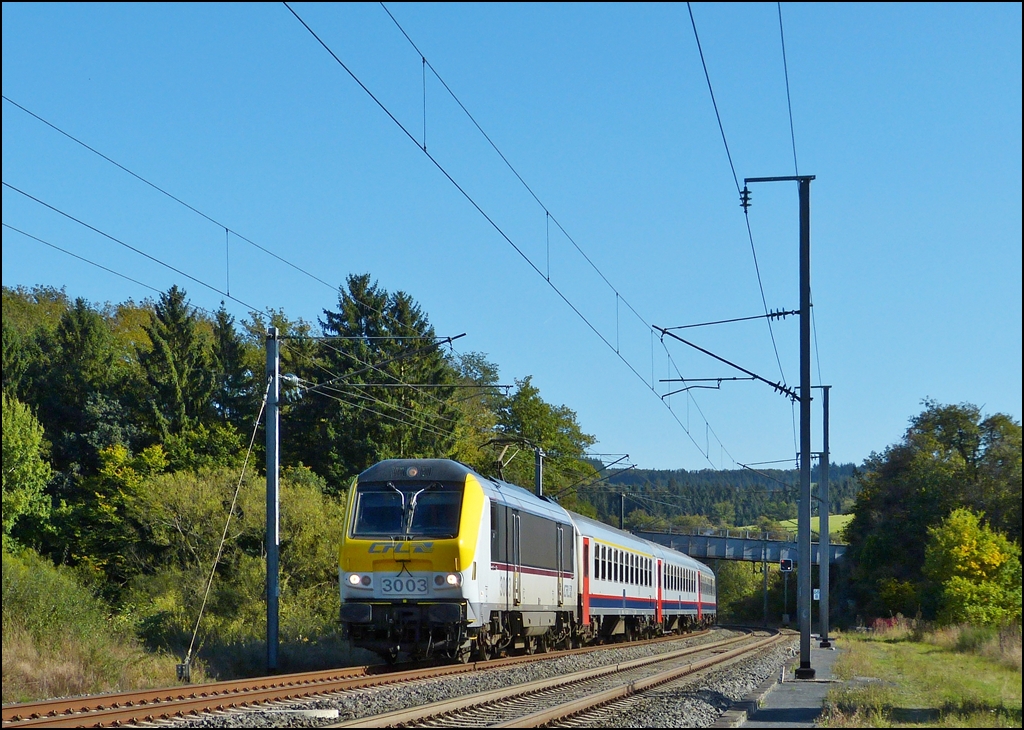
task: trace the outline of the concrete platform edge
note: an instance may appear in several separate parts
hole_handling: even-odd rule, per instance
[[[733,703],[728,710],[721,715],[718,720],[708,727],[715,728],[734,728],[739,727],[748,720],[749,716],[755,713],[763,703],[772,690],[779,684],[779,678],[775,676],[770,676],[740,700]]]

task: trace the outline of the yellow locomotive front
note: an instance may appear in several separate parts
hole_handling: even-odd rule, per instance
[[[346,529],[339,553],[339,574],[341,586],[341,621],[354,646],[369,649],[392,661],[405,654],[413,658],[440,656],[458,660],[468,657],[471,647],[468,628],[474,620],[467,597],[474,595],[476,579],[475,561],[484,502],[484,493],[468,468],[451,460],[395,459],[380,462],[359,475],[350,489]]]

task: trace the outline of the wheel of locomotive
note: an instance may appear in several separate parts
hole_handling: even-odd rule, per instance
[[[472,653],[472,658],[476,661],[485,661],[489,658],[490,648],[490,636],[486,626],[479,630],[475,638],[474,647]]]

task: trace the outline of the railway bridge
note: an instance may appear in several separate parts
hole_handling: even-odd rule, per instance
[[[783,559],[798,560],[799,552],[795,534],[741,530],[695,528],[691,530],[667,532],[637,530],[633,533],[640,537],[666,546],[700,560],[721,559],[754,562],[778,562]],[[843,544],[828,544],[828,560],[830,564],[838,563],[844,558],[847,546]],[[820,565],[821,551],[819,542],[811,542],[811,565]]]

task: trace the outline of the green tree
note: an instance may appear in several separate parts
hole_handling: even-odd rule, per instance
[[[575,412],[565,406],[555,406],[544,401],[538,388],[532,384],[532,377],[515,380],[516,389],[512,396],[502,399],[497,416],[497,434],[507,439],[522,439],[532,447],[524,444],[512,447],[519,452],[504,469],[503,476],[510,482],[531,488],[535,480],[535,463],[532,445],[541,447],[545,453],[544,472],[545,492],[549,494],[563,493],[559,500],[570,509],[575,495],[574,486],[593,480],[598,476],[596,469],[586,459],[586,452],[596,441],[594,436],[584,433],[577,421]]]
[[[31,339],[27,339],[5,316],[2,321],[2,388],[4,393],[8,393],[16,397],[22,393],[24,379],[32,359],[30,344],[34,344]]]
[[[663,518],[650,515],[645,509],[636,509],[628,513],[625,519],[625,528],[631,531],[657,531],[665,529],[667,523]]]
[[[736,525],[736,511],[733,501],[724,500],[713,504],[712,512],[715,522],[721,527],[730,527]]]
[[[233,642],[262,639],[265,629],[265,498],[261,479],[250,472],[241,481],[235,469],[206,469],[195,472],[175,472],[156,476],[142,481],[128,512],[130,519],[146,528],[153,546],[151,569],[134,578],[128,600],[141,613],[146,637],[167,646],[186,646],[195,624],[233,502],[234,509],[199,634],[210,641]],[[280,548],[281,638],[296,638],[299,631],[328,630],[335,623],[339,602],[337,582],[337,551],[344,525],[344,500],[326,496],[324,481],[305,468],[283,469],[281,484]]]
[[[448,403],[459,374],[435,344],[435,331],[418,305],[404,292],[389,293],[366,275],[350,276],[340,294],[337,311],[325,310],[320,325],[325,337],[317,357],[297,363],[298,374],[309,384],[300,403],[294,404],[289,421],[302,437],[290,439],[286,451],[288,464],[307,464],[326,478],[330,491],[341,492],[352,476],[383,458],[446,457],[453,453],[460,413]]]
[[[220,423],[230,425],[240,432],[250,431],[258,411],[262,390],[264,364],[258,348],[244,338],[235,327],[235,320],[226,310],[223,304],[217,312],[213,324],[212,364],[217,374],[212,399],[213,409]]]
[[[1021,619],[1022,584],[1020,547],[982,523],[979,515],[965,508],[955,510],[938,525],[930,528],[923,572],[941,591],[939,618],[942,623],[1000,624]]]
[[[152,393],[149,414],[154,435],[161,440],[184,429],[187,425],[201,423],[209,416],[214,383],[211,355],[210,334],[186,300],[186,292],[175,285],[161,296],[154,306],[150,322],[145,329],[153,349],[139,351],[138,355]]]
[[[905,611],[914,603],[929,618],[938,612],[937,594],[929,590],[922,572],[930,528],[939,524],[952,511],[962,507],[993,514],[992,527],[1019,541],[1021,488],[1021,425],[1000,414],[983,419],[978,408],[970,405],[946,406],[925,400],[925,410],[913,419],[902,441],[867,459],[860,477],[861,489],[856,501],[853,519],[846,528],[853,594],[859,598],[863,612],[873,616]],[[915,600],[908,600],[909,588],[916,592]]]
[[[77,298],[72,306],[65,310],[52,334],[41,338],[45,366],[35,377],[35,397],[40,418],[54,447],[54,463],[57,470],[94,471],[98,465],[98,449],[106,445],[96,432],[98,426],[97,419],[105,412],[101,401],[112,392],[117,374],[116,362],[111,333],[102,315],[82,298]]]
[[[151,568],[153,544],[147,528],[132,519],[132,510],[144,481],[164,471],[168,464],[162,445],[149,446],[136,456],[123,444],[115,444],[100,451],[100,467],[97,474],[80,478],[79,488],[72,499],[63,500],[53,516],[55,534],[50,551],[64,562],[78,567],[80,575],[87,577],[107,599],[116,599],[133,576]]]
[[[3,538],[6,543],[15,521],[26,515],[45,517],[49,510],[50,502],[43,492],[52,471],[44,457],[46,446],[42,427],[27,406],[4,392],[2,396],[2,510]]]
[[[499,383],[497,366],[487,360],[485,355],[478,353],[467,353],[460,356],[456,364],[460,388],[455,391],[452,406],[460,413],[455,425],[455,440],[451,457],[483,473],[493,473],[495,460],[493,451],[487,447],[487,442],[494,437],[497,424],[497,413],[501,407],[503,396],[495,386]]]

